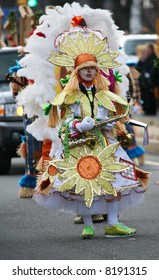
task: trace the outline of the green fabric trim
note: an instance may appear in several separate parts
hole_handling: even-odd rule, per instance
[[[68,141],[68,132],[69,128],[68,130],[69,126],[69,123],[68,123],[64,126],[66,127],[64,140],[63,144],[64,146],[64,156],[65,158],[69,158],[69,154]]]
[[[104,149],[105,147],[105,138],[102,132],[100,131],[102,130],[97,130],[98,140],[98,141],[102,141],[102,145]]]
[[[45,103],[42,107],[44,114],[45,115],[49,115],[52,105],[53,104],[48,103],[46,105]]]
[[[60,81],[62,86],[64,86],[68,83],[70,79],[70,75],[68,73],[68,76],[67,74],[65,78],[61,78]]]
[[[74,115],[74,119],[76,119],[81,120],[82,118],[83,117],[75,116]]]
[[[69,143],[68,139],[69,131],[69,123],[75,119],[71,119],[68,123],[63,126],[66,128],[65,132],[64,143],[63,141],[64,149],[64,156],[65,158],[69,158],[69,152],[70,154],[69,147]]]
[[[122,75],[118,72],[120,71],[115,71],[114,75],[115,81],[117,81],[121,83],[122,81]]]

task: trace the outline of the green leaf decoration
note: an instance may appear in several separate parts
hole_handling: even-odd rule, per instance
[[[65,78],[61,78],[60,81],[62,86],[64,86],[68,83],[70,79],[70,75],[66,75],[66,77]]]
[[[116,81],[120,82],[121,84],[122,80],[122,75],[118,72],[120,71],[115,71],[114,77]]]
[[[156,68],[159,68],[159,58],[155,58],[153,62],[153,66]]]
[[[45,115],[49,115],[52,105],[53,104],[48,103],[42,106],[42,107]]]

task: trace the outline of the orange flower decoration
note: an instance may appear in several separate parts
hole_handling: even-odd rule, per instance
[[[83,17],[81,16],[74,16],[72,19],[71,23],[73,27],[80,25],[80,24],[83,19]]]

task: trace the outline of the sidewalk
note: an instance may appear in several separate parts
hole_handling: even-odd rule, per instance
[[[159,110],[156,116],[136,116],[131,117],[134,119],[148,124],[149,138],[149,144],[148,146],[144,146],[145,150],[150,153],[157,155],[159,155]],[[143,134],[144,130],[141,128],[137,128],[137,135],[136,139],[138,144],[142,146],[143,146]]]

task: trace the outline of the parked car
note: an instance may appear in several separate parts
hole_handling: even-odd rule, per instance
[[[130,35],[125,35],[121,38],[120,43],[120,50],[126,54],[127,56],[127,60],[128,64],[131,63],[137,63],[138,59],[138,58],[136,54],[136,48],[138,45],[149,44],[154,44],[157,39],[158,39],[158,35],[156,34],[134,34]]]
[[[23,128],[22,113],[22,108],[18,107],[16,103],[9,86],[9,82],[5,78],[5,76],[8,72],[8,68],[15,65],[18,58],[18,48],[12,48],[6,47],[0,49],[0,174],[5,174],[9,173],[11,165],[11,157],[17,157],[16,151],[18,146],[21,142],[20,135],[24,134]]]

